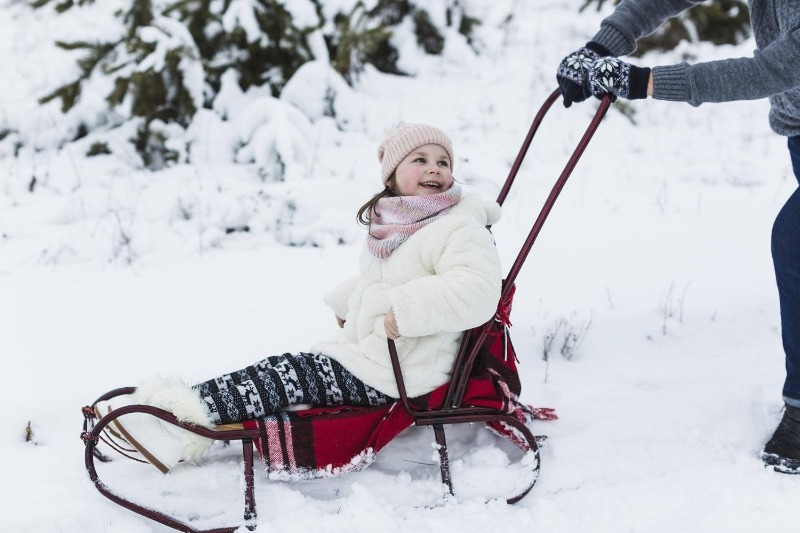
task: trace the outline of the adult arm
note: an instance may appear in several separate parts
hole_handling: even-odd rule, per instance
[[[756,50],[753,56],[692,64],[684,63],[653,68],[648,93],[656,99],[687,102],[695,106],[708,102],[719,102],[760,99],[778,94],[800,86],[800,27],[785,34],[761,50]],[[602,22],[600,30],[592,40],[603,46],[616,56],[630,53],[635,50],[636,40],[655,31],[663,21],[693,6],[703,0],[624,0],[614,12]]]
[[[661,100],[684,101],[696,106],[706,102],[719,102],[760,99],[781,93],[800,86],[800,27],[774,41],[760,51],[755,50],[753,57],[747,57],[706,62],[693,65],[687,63],[653,68],[653,97]]]
[[[606,48],[613,56],[620,56],[632,53],[636,48],[637,40],[652,33],[666,20],[704,1],[705,0],[623,0],[611,15],[602,21],[600,30],[592,40]]]

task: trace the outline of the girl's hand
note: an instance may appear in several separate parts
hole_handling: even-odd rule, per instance
[[[345,323],[345,320],[341,318],[337,315],[336,317],[337,323],[340,328],[343,328]]]
[[[385,332],[388,338],[394,340],[398,339],[400,336],[395,315],[393,308],[390,308],[389,312],[385,316],[384,320],[384,324]]]

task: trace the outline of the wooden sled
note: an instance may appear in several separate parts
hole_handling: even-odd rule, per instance
[[[395,404],[373,408],[322,408],[275,414],[266,419],[219,426],[209,429],[181,422],[170,412],[147,405],[130,405],[118,408],[103,416],[95,410],[96,403],[134,392],[134,387],[119,388],[102,395],[92,404],[83,408],[84,422],[81,437],[85,444],[85,465],[90,478],[99,492],[112,501],[134,512],[177,530],[189,533],[232,533],[243,525],[252,531],[256,526],[254,457],[260,455],[267,471],[291,477],[320,477],[348,472],[368,465],[372,460],[355,461],[347,457],[372,457],[408,426],[432,426],[437,445],[442,483],[454,494],[444,426],[467,423],[483,423],[500,436],[509,440],[525,452],[531,476],[526,488],[506,500],[512,504],[523,498],[535,484],[539,471],[539,437],[534,436],[527,424],[531,419],[552,420],[556,417],[551,409],[534,409],[519,402],[520,384],[516,366],[516,354],[508,336],[510,310],[517,276],[557,197],[610,106],[611,96],[606,96],[550,193],[504,282],[497,312],[493,318],[481,327],[465,332],[449,383],[420,398],[407,398],[402,372],[393,341],[387,341],[400,397]],[[100,479],[94,461],[109,461],[97,448],[100,442],[135,460],[135,452],[109,425],[115,419],[133,412],[145,413],[213,440],[241,443],[244,471],[244,522],[230,527],[198,530],[174,517],[122,497]],[[537,113],[497,201],[503,205],[534,136],[547,111],[560,96],[559,90],[554,90]]]

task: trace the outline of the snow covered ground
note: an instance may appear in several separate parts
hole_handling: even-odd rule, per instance
[[[452,38],[441,58],[409,54],[416,77],[393,77],[367,69],[352,94],[342,89],[340,128],[313,112],[318,99],[301,83],[284,98],[308,118],[298,129],[313,149],[284,183],[262,181],[263,162],[224,162],[199,119],[192,134],[209,158],[156,173],[134,169],[121,143],[111,156],[85,158],[86,144],[46,148],[61,123],[51,107],[38,108],[34,99],[70,75],[71,61],[53,47],[53,38],[84,30],[13,0],[0,1],[0,122],[42,139],[43,149],[24,148],[14,158],[7,142],[0,144],[0,353],[4,380],[0,398],[8,410],[0,443],[0,528],[4,531],[142,533],[168,530],[110,503],[95,490],[84,471],[80,408],[107,390],[162,373],[199,381],[273,353],[304,350],[336,326],[320,295],[353,271],[362,233],[354,221],[355,211],[379,185],[374,151],[384,129],[399,120],[434,123],[450,133],[456,149],[455,177],[487,195],[496,196],[536,110],[555,87],[553,73],[561,57],[591,36],[605,12],[575,14],[580,1],[484,2],[483,54],[476,56]],[[559,421],[535,424],[534,432],[550,436],[542,450],[542,475],[532,492],[514,507],[495,499],[518,475],[490,435],[468,427],[453,431],[457,500],[443,505],[428,430],[412,429],[396,440],[369,469],[337,479],[298,483],[257,481],[260,528],[269,531],[616,531],[787,531],[799,522],[800,479],[765,470],[756,455],[779,419],[783,365],[777,299],[769,251],[771,221],[796,185],[783,139],[769,132],[766,101],[701,106],[647,101],[634,103],[636,125],[612,108],[561,196],[519,278],[511,331],[520,357],[525,402],[557,409]],[[205,527],[235,524],[241,517],[241,477],[233,449],[218,449],[206,467],[181,466],[168,476],[120,458],[100,471],[112,485]],[[592,102],[567,109],[555,105],[540,132],[494,232],[505,264],[509,267],[543,200],[597,106]],[[642,58],[645,65],[751,55],[753,43],[736,47],[684,46],[670,54]],[[301,121],[276,103],[260,116],[300,125]],[[311,64],[307,80],[325,80],[327,70]],[[580,335],[578,348],[562,350],[569,330]],[[224,228],[245,223],[252,231],[226,234]],[[241,104],[256,96],[232,95],[227,104]],[[24,440],[29,422],[33,441]]]

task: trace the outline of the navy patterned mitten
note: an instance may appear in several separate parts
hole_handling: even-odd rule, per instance
[[[557,73],[557,81],[563,97],[564,107],[570,107],[573,102],[582,102],[592,95],[587,89],[587,75],[592,64],[597,60],[610,54],[607,49],[595,42],[589,42],[587,45],[573,52],[564,58],[559,65]]]
[[[635,66],[612,57],[605,57],[597,60],[590,66],[585,89],[598,98],[609,93],[622,98],[631,100],[636,99],[643,99],[647,97],[647,87],[650,75],[651,69]]]

